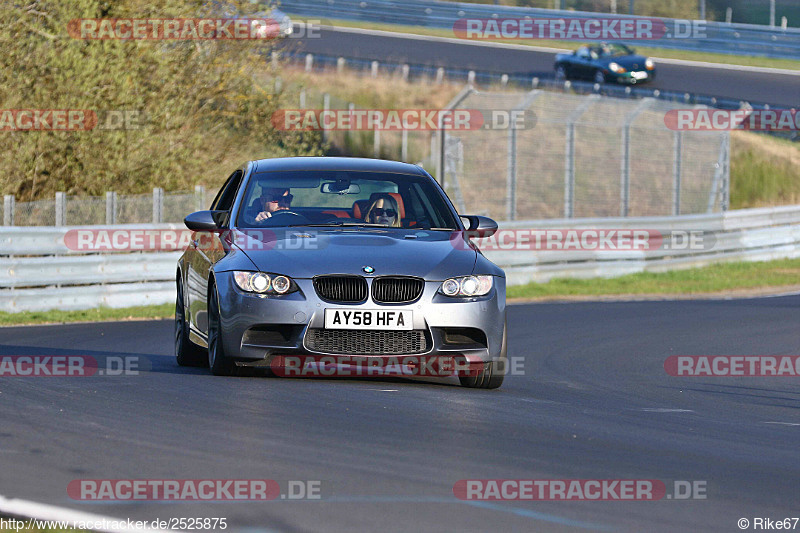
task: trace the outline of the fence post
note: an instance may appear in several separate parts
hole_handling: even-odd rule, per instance
[[[306,91],[304,88],[300,90],[299,97],[299,105],[300,109],[306,109]]]
[[[622,152],[620,186],[620,216],[627,217],[629,213],[630,195],[630,170],[631,162],[630,139],[630,131],[631,125],[638,115],[653,103],[655,99],[649,98],[644,98],[625,118],[622,128]]]
[[[410,68],[408,64],[403,64],[401,68],[402,75],[402,79],[407,82],[409,78]]]
[[[105,220],[107,225],[113,225],[117,223],[117,193],[112,191],[106,191],[106,213]]]
[[[436,84],[442,84],[444,80],[444,74],[445,72],[443,67],[438,67],[436,73]]]
[[[730,152],[731,154],[730,146],[731,136],[730,132],[725,132],[724,135],[725,139],[723,144],[723,148],[725,151],[723,159],[724,168],[723,177],[723,195],[721,208],[723,212],[730,210]]]
[[[404,127],[401,133],[401,161],[406,162],[408,161],[408,130]]]
[[[64,192],[55,192],[55,226],[66,226],[66,197]]]
[[[273,69],[277,69],[278,67],[278,58],[279,56],[277,51],[272,51],[271,54],[271,65]]]
[[[573,218],[574,214],[575,166],[575,158],[574,154],[575,146],[575,124],[581,116],[594,102],[601,97],[597,94],[593,94],[586,97],[584,101],[573,111],[569,115],[566,120],[565,151],[565,172],[564,195],[564,218]]]
[[[327,92],[323,94],[323,107],[324,117],[330,109],[330,96]],[[322,136],[323,142],[327,142],[329,134],[327,129],[323,127],[322,132]]]
[[[153,190],[153,223],[156,224],[161,223],[163,219],[163,189],[156,186]]]
[[[14,226],[15,204],[15,197],[12,195],[5,195],[4,198],[3,223],[4,226]]]
[[[313,54],[306,54],[305,63],[305,71],[307,72],[311,72],[313,68],[313,64],[314,60]]]
[[[345,137],[345,145],[346,149],[350,149],[349,142],[351,139],[351,128],[346,128],[344,133]],[[355,109],[355,104],[351,102],[347,104],[349,113],[348,116],[352,122],[353,113]]]
[[[682,155],[683,133],[682,131],[674,131],[674,137],[673,160],[673,215],[676,216],[680,215],[681,207],[681,189],[682,167]]]
[[[511,109],[510,118],[508,125],[509,129],[508,134],[508,158],[507,173],[506,196],[506,220],[516,220],[517,202],[517,132],[515,120],[518,111],[524,111],[533,101],[537,97],[542,93],[538,90],[533,90],[528,93]]]
[[[444,126],[443,113],[439,113],[437,133],[437,143],[436,174],[435,178],[440,184],[444,184],[445,178],[445,150],[446,146],[445,139],[446,131]],[[462,89],[444,109],[451,111],[470,95],[474,90],[471,85],[467,85]]]
[[[371,64],[371,77],[373,78],[377,78],[378,73],[379,63],[378,61],[372,61]]]
[[[337,60],[337,65],[336,70],[337,68],[337,74],[342,74],[343,70],[344,70],[346,61],[344,57],[339,57]]]
[[[201,211],[206,209],[205,194],[205,187],[202,185],[195,185],[195,211]]]
[[[380,129],[376,128],[373,131],[373,153],[375,158],[380,158],[380,146],[381,142],[380,133]]]

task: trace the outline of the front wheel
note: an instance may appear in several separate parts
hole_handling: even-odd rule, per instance
[[[602,70],[597,70],[595,73],[594,77],[594,81],[595,83],[604,84],[606,81],[606,77]]]
[[[459,379],[462,386],[470,388],[493,389],[499,388],[503,383],[505,374],[508,368],[507,349],[507,325],[504,323],[504,328],[500,356],[498,360],[486,363],[485,362],[475,375],[459,376]]]
[[[213,375],[218,376],[228,376],[235,375],[237,368],[235,362],[226,356],[222,339],[222,329],[217,291],[215,285],[211,284],[209,288],[208,307],[208,361],[209,367]]]

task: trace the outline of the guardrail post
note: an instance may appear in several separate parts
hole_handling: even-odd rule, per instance
[[[15,202],[15,197],[12,195],[5,195],[4,198],[3,221],[3,226],[14,226]]]
[[[401,67],[402,79],[407,82],[409,78],[410,68],[408,64],[403,64]]]
[[[501,86],[505,87],[506,86],[507,86],[509,80],[509,76],[507,74],[503,74],[501,77]]]
[[[682,131],[674,131],[674,137],[673,160],[673,205],[672,214],[676,216],[680,215],[681,205],[681,188],[682,166],[682,155],[683,133]]]
[[[444,80],[444,77],[445,71],[443,67],[438,67],[436,73],[436,84],[442,84]]]
[[[346,61],[344,57],[339,57],[337,60],[337,74],[342,74],[343,71],[345,67]]]
[[[153,188],[153,223],[156,224],[163,222],[163,189],[158,187]]]
[[[305,71],[307,72],[311,72],[313,68],[313,63],[314,61],[313,54],[307,54],[305,58]]]
[[[474,85],[476,76],[476,74],[474,70],[470,70],[468,73],[468,84],[473,85]]]
[[[371,77],[373,78],[377,78],[379,65],[378,61],[372,61],[371,64]]]
[[[401,133],[401,161],[406,162],[408,161],[408,130],[404,128]]]
[[[66,197],[64,192],[55,192],[55,226],[66,226]]]
[[[327,92],[323,94],[323,111],[326,115],[330,108],[330,96]],[[327,128],[322,128],[322,136],[323,142],[327,142],[329,135]]]
[[[113,225],[117,223],[117,193],[112,191],[106,191],[106,213],[105,220],[107,225]]]
[[[197,211],[206,210],[205,193],[205,187],[202,185],[195,185],[195,203],[194,210]]]

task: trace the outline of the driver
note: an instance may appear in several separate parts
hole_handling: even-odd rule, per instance
[[[260,222],[273,216],[273,213],[283,210],[289,210],[293,196],[288,188],[262,188],[261,195],[258,201],[260,208],[259,212],[255,215],[255,221]]]

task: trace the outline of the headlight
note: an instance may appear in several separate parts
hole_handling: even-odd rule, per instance
[[[652,70],[655,68],[655,64],[652,59],[648,58],[647,58],[645,62],[646,69],[651,70]]]
[[[610,62],[608,68],[613,72],[618,73],[622,73],[626,72],[626,69],[622,67],[618,64],[615,62]]]
[[[276,294],[283,295],[298,289],[291,279],[285,276],[260,272],[234,271],[234,278],[236,285],[242,290],[248,292],[253,292],[261,294]]]
[[[482,296],[488,293],[493,287],[493,280],[492,276],[484,275],[478,276],[470,276],[455,278],[451,278],[444,281],[440,290],[444,295],[452,297],[467,297]]]

